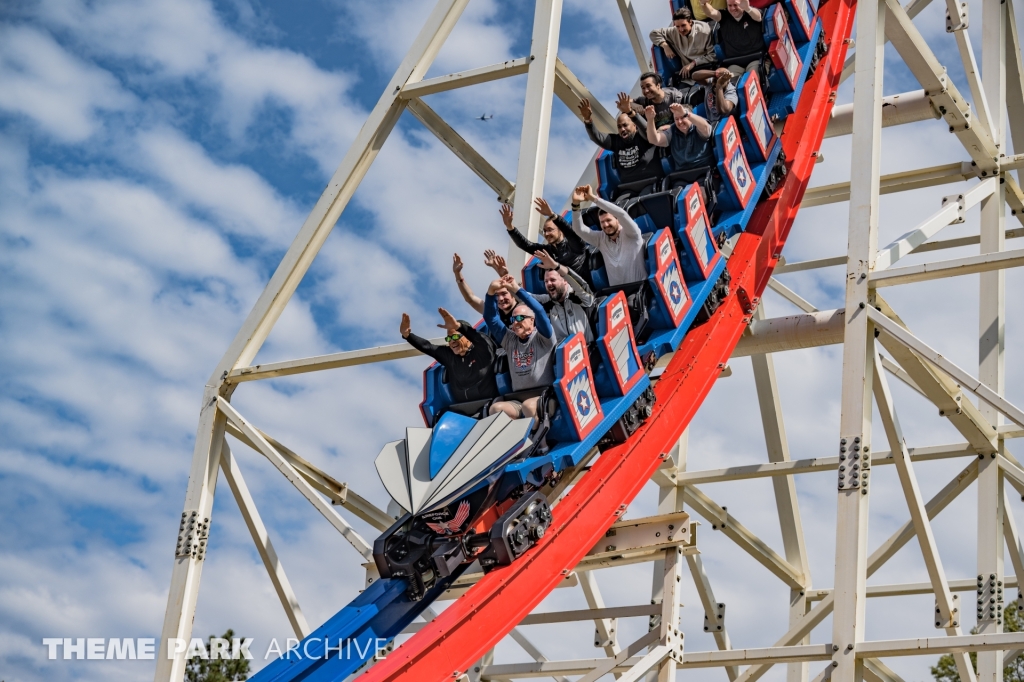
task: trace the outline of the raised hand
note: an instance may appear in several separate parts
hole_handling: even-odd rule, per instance
[[[453,255],[452,269],[457,278],[460,277],[462,270],[464,266],[463,262],[459,254],[455,253]]]
[[[514,277],[509,274],[502,277],[500,281],[501,286],[508,290],[513,296],[521,287]]]
[[[740,0],[740,6],[743,11],[746,12],[750,9],[751,5],[750,6],[749,0]]]
[[[534,199],[535,210],[543,216],[550,216],[555,214],[546,200],[540,197]]]
[[[581,100],[578,108],[585,123],[590,123],[592,119],[592,109],[590,104],[589,99],[583,98]]]
[[[650,105],[647,105],[644,110],[645,116],[648,121],[653,121],[656,116],[656,111],[654,107]]]
[[[502,279],[496,279],[491,282],[488,287],[487,294],[493,296],[499,291],[505,287]]]
[[[585,196],[588,200],[592,201],[598,198],[593,191],[593,190],[590,184],[583,186],[583,191],[584,189]]]
[[[721,89],[726,87],[732,78],[732,73],[726,68],[718,68],[715,73],[715,85],[716,89]]]
[[[500,211],[501,217],[507,231],[513,231],[513,210],[511,204],[502,204]]]
[[[508,272],[505,259],[493,250],[488,249],[484,251],[484,264],[496,271],[499,277],[508,274]]]
[[[447,330],[449,334],[459,329],[460,325],[453,315],[443,308],[438,307],[438,311],[444,322],[444,323],[437,326]]]
[[[618,93],[616,104],[618,109],[622,113],[630,114],[632,109],[632,101],[628,94],[624,92]]]
[[[573,204],[579,204],[587,198],[587,186],[577,186],[573,192],[571,200]]]
[[[400,325],[400,333],[403,338],[407,338],[411,332],[411,321],[410,317],[407,313],[403,313]]]
[[[543,250],[539,250],[534,255],[539,259],[541,268],[547,270],[554,270],[559,268],[560,264],[554,260],[550,254]]]

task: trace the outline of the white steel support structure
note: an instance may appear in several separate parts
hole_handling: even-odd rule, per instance
[[[1024,249],[1005,246],[1024,235],[1024,193],[1011,171],[1024,167],[1024,158],[1009,143],[1024,144],[1024,67],[1012,0],[948,0],[950,50],[928,44],[916,18],[931,0],[859,0],[856,47],[842,74],[854,77],[854,102],[836,106],[827,137],[852,136],[850,180],[807,189],[804,208],[848,201],[848,253],[802,262],[780,262],[769,287],[803,313],[771,318],[761,305],[732,358],[750,357],[767,455],[742,466],[696,471],[687,466],[687,432],[656,473],[657,516],[619,521],[615,552],[598,545],[565,577],[564,588],[579,587],[586,609],[530,614],[508,635],[533,661],[503,664],[491,650],[462,679],[502,681],[527,677],[671,681],[687,668],[719,667],[728,681],[754,682],[779,663],[787,665],[787,681],[903,682],[883,658],[953,652],[963,682],[1001,682],[1003,666],[1024,650],[1024,634],[1002,632],[1003,593],[1024,578],[1024,555],[1006,483],[1024,496],[1024,469],[1005,445],[1008,439],[1024,437],[1024,411],[1005,396],[1007,297],[1004,270],[1024,265]],[[294,634],[301,636],[312,630],[305,616],[226,439],[228,435],[266,457],[366,562],[374,538],[361,536],[344,516],[349,513],[383,532],[392,517],[245,419],[230,402],[235,391],[245,383],[414,356],[405,343],[253,365],[254,358],[405,109],[469,167],[500,201],[514,203],[516,227],[535,240],[541,220],[531,203],[543,190],[554,98],[573,112],[581,97],[592,99],[596,127],[611,133],[615,119],[558,56],[563,0],[536,0],[529,54],[457,73],[424,78],[470,0],[438,0],[391,81],[206,385],[176,548],[155,680],[181,682],[185,663],[181,655],[167,655],[167,638],[191,638],[219,471],[227,481]],[[815,452],[791,458],[773,354],[839,343],[843,345],[840,432]],[[433,94],[526,74],[526,97],[516,178],[505,178],[424,99]],[[882,287],[927,286],[934,280],[979,273],[979,366],[962,368],[935,350],[935,340],[917,337],[878,292]],[[731,586],[714,574],[715,557],[702,554],[688,511],[760,564],[753,580],[788,597],[787,630],[774,636],[775,646],[753,649],[731,639],[725,615]],[[808,551],[817,538],[804,536],[797,476],[827,470],[837,483],[834,587],[812,588]],[[940,165],[880,176],[881,129],[910,123],[958,138],[964,153]],[[946,575],[932,519],[977,484],[977,579]],[[776,549],[742,524],[700,486],[771,478],[783,545]],[[864,641],[868,601],[933,594],[937,630],[918,639]],[[964,440],[935,444],[907,443],[889,381],[890,374],[932,403]],[[868,547],[868,513],[874,467],[894,464],[910,519],[872,550]],[[921,205],[914,229],[879,250],[879,196],[941,185],[953,185],[942,205]],[[638,562],[651,566],[651,602],[609,608],[600,593],[600,570]],[[528,635],[530,626],[551,623],[593,629],[595,649],[569,660],[549,660],[552,646]],[[838,310],[819,310],[815,294],[793,286],[787,274],[843,266],[845,303]],[[682,582],[692,581],[711,639],[710,652],[683,646],[678,629]],[[918,547],[928,582],[869,586],[866,581],[907,544]],[[648,69],[649,44],[631,0],[607,0],[617,8],[638,74]],[[922,89],[882,98],[885,44],[891,41]],[[917,480],[930,461],[968,457],[959,474],[927,499]],[[939,233],[974,209],[980,211],[980,232],[941,240]],[[906,265],[900,259],[952,248],[978,248],[976,253]],[[935,54],[960,56],[963,95]],[[637,639],[621,637],[623,622],[646,618],[648,632]],[[983,26],[978,56],[967,32],[970,9]],[[885,451],[872,438],[872,408],[880,414]],[[829,644],[812,644],[829,614],[833,619]],[[458,597],[480,576],[467,573],[449,591]],[[525,254],[510,246],[508,262],[513,273],[525,263]],[[550,494],[555,501],[574,480],[569,474]],[[963,635],[974,624],[972,602],[977,606],[978,635]],[[970,652],[978,652],[977,674],[970,665]],[[1012,575],[1006,575],[1004,551],[1011,557]],[[660,533],[676,528],[671,544]],[[592,161],[580,177],[593,178]],[[1006,226],[1007,208],[1017,220]]]
[[[840,457],[848,466],[839,472],[832,643],[834,648],[832,679],[836,682],[862,682],[865,662],[854,653],[864,636],[865,627],[870,456],[872,411],[871,392],[874,371],[873,328],[869,321],[866,308],[873,303],[868,278],[876,258],[879,215],[879,194],[882,110],[875,104],[882,99],[886,9],[884,3],[867,0],[858,5],[856,32],[859,43],[854,65],[853,137],[849,207],[848,252],[846,267],[845,316],[839,449]]]

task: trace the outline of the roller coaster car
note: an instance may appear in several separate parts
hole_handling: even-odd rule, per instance
[[[435,363],[424,372],[428,395],[421,406],[428,428],[407,428],[405,439],[386,444],[375,461],[383,486],[406,513],[374,543],[373,558],[382,578],[405,578],[410,599],[420,599],[438,580],[452,577],[475,560],[486,570],[513,562],[543,536],[551,521],[550,508],[540,489],[558,478],[562,470],[576,465],[596,446],[624,441],[651,415],[654,395],[635,345],[624,295],[620,291],[601,304],[595,347],[599,349],[593,363],[583,333],[571,336],[556,347],[555,384],[543,391],[539,418],[511,419],[503,413],[476,418],[462,414],[433,389],[443,369]]]

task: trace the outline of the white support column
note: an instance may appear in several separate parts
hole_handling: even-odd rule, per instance
[[[804,580],[803,589],[791,588],[789,623],[791,627],[797,624],[806,613],[805,591],[811,588],[810,574],[794,476],[778,476],[772,478],[783,541],[786,560],[803,572]],[[754,354],[751,358],[769,462],[789,462],[790,458],[786,433],[772,354]],[[809,670],[806,661],[787,664],[787,682],[806,682]],[[755,320],[762,321],[766,318],[763,302],[754,313]],[[809,644],[809,637],[798,644]]]
[[[310,633],[310,629],[285,572],[276,553],[268,533],[235,459],[226,441],[222,446],[221,460],[220,465],[237,504],[283,607],[297,638],[303,639]]]
[[[847,273],[846,280],[846,329],[844,338],[840,435],[840,447],[851,454],[870,449],[871,441],[871,391],[874,366],[873,335],[866,308],[870,302],[868,277],[876,256],[879,203],[881,113],[874,104],[881,99],[884,63],[885,5],[874,0],[858,5],[856,29],[858,44],[856,55]],[[856,483],[852,473],[840,480],[837,516],[833,627],[834,662],[836,666],[831,678],[836,682],[862,682],[864,662],[856,656],[856,646],[864,637],[867,555],[868,482]]]
[[[209,531],[215,488],[220,464],[221,449],[224,441],[225,419],[218,409],[216,388],[208,386],[204,394],[188,485],[175,554],[167,605],[158,646],[155,682],[182,682],[186,661],[181,653],[168,658],[168,639],[190,639],[206,546],[204,537],[196,551],[190,552],[182,545],[188,534],[195,544]],[[192,531],[184,526],[193,521]],[[194,524],[203,524],[202,531]]]
[[[657,682],[675,682],[677,666],[683,645],[683,634],[679,629],[679,610],[681,606],[681,581],[683,556],[681,547],[665,549],[663,567],[662,612],[659,633],[660,646],[651,650],[649,657],[659,648],[667,647],[671,653],[661,661],[658,668]]]
[[[555,87],[555,71],[563,0],[537,0],[535,10],[525,104],[517,173],[515,180],[514,224],[530,241],[538,237],[541,217],[534,209],[533,200],[543,194],[550,127],[552,101]],[[518,273],[526,263],[525,254],[510,241],[507,263],[510,272]]]
[[[652,478],[658,485],[658,502],[657,513],[660,515],[683,511],[683,489],[677,486],[678,475],[686,470],[688,449],[688,437],[689,431],[687,427],[683,432],[667,458]],[[652,562],[652,583],[651,604],[663,603],[664,576],[665,564],[663,557]],[[660,615],[651,615],[649,621],[649,627],[653,630],[660,626]],[[645,679],[649,682],[657,682],[657,672],[651,672]]]
[[[997,457],[991,455],[979,461],[977,531],[977,573],[986,586],[1002,584],[1004,574],[1003,483]],[[999,153],[1007,154],[1005,127],[1006,95],[1006,5],[996,0],[985,0],[982,4],[983,37],[982,66],[982,81],[993,118],[991,122],[991,135]],[[980,274],[979,329],[979,380],[1002,397],[1004,391],[1005,272],[1000,270]],[[999,183],[995,192],[981,203],[981,254],[1003,251],[1005,238],[1005,184]],[[999,651],[979,652],[977,661],[979,682],[1003,682],[1003,653]],[[993,634],[1002,632],[1001,604],[997,602],[994,614],[987,607],[978,621],[978,633]],[[1001,417],[995,406],[979,400],[980,411],[994,427],[999,428]],[[998,445],[1002,452],[1005,446],[1000,438]]]

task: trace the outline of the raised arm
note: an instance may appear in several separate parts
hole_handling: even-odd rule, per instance
[[[504,258],[491,249],[484,250],[484,264],[493,269],[499,277],[501,277],[508,274],[507,264]]]
[[[572,269],[566,266],[562,265],[559,270],[581,302],[584,308],[588,308],[593,305],[596,299],[589,285]]]
[[[488,333],[495,342],[500,346],[508,330],[502,321],[501,321],[495,295],[499,289],[503,288],[502,280],[494,280],[490,285],[487,292],[485,300],[483,315],[487,327]]]
[[[579,110],[589,137],[597,145],[605,149],[612,149],[609,145],[609,135],[596,131],[593,125],[592,118],[592,110],[591,105],[588,99],[585,98],[580,101]]]
[[[411,332],[411,322],[409,314],[403,313],[400,328],[400,333],[405,340],[418,351],[437,360],[437,352],[439,348],[425,339],[416,335]]]
[[[539,249],[543,248],[543,245],[529,241],[512,223],[513,217],[512,207],[504,203],[500,211],[503,223],[510,237],[517,247],[527,253],[533,254]]]
[[[652,144],[659,147],[667,147],[669,144],[669,137],[661,130],[657,129],[655,122],[656,112],[653,106],[648,106],[645,108],[646,122],[646,133],[648,141]]]
[[[703,10],[708,17],[717,22],[721,20],[721,13],[710,4],[712,3],[708,0],[701,0],[701,5]]]
[[[581,240],[596,247],[600,244],[600,240],[601,232],[593,230],[583,224],[581,216],[581,202],[592,191],[588,184],[587,186],[576,187],[572,196],[572,230]]]
[[[740,5],[743,10],[754,22],[762,22],[762,16],[760,10],[751,6],[748,0],[740,0]]]
[[[453,254],[453,264],[452,268],[459,290],[463,297],[466,303],[470,305],[475,311],[482,314],[484,307],[484,302],[477,296],[473,292],[462,276],[463,262],[458,253]]]
[[[591,201],[601,209],[615,217],[622,229],[623,234],[628,238],[634,240],[642,238],[642,233],[639,227],[623,208],[611,202],[605,200],[596,195],[591,191],[588,197]]]

